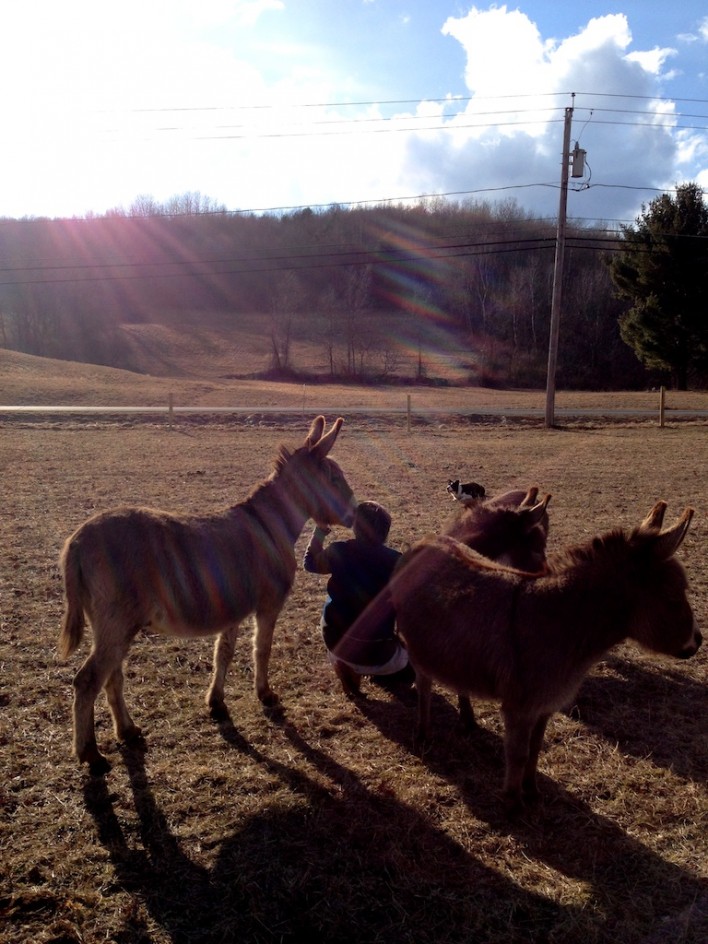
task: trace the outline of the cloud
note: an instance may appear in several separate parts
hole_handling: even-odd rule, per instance
[[[353,29],[349,44],[327,40],[317,21],[278,0],[125,0],[120,4],[98,4],[93,0],[30,0],[0,7],[0,84],[9,89],[0,136],[6,178],[14,182],[3,197],[2,212],[79,213],[129,203],[141,192],[160,200],[195,189],[235,209],[386,199],[425,193],[478,191],[478,199],[516,198],[523,208],[547,216],[557,211],[564,110],[573,103],[573,141],[580,139],[592,171],[591,188],[571,195],[569,213],[588,218],[626,218],[654,194],[634,187],[671,187],[682,178],[706,180],[708,157],[701,129],[677,131],[676,109],[664,97],[672,76],[667,67],[685,67],[688,45],[679,54],[666,46],[637,48],[625,14],[593,17],[569,36],[546,37],[529,15],[506,6],[472,7],[460,16],[426,18],[464,66],[465,97],[458,86],[444,99],[405,104],[391,117],[391,104],[312,105],[392,97],[366,50],[359,49]],[[397,36],[425,51],[430,37],[418,34],[420,15],[403,30],[398,13],[386,19],[379,3],[380,23],[395,21]],[[702,41],[708,41],[708,16],[700,25]],[[411,60],[412,82],[420,60]],[[693,49],[702,48],[696,31]]]
[[[477,95],[504,95],[519,91],[519,75],[524,76],[524,88],[529,82],[532,89],[543,81],[544,60],[546,51],[537,28],[526,15],[517,10],[508,12],[506,6],[481,12],[474,6],[467,15],[461,18],[451,17],[443,24],[442,33],[456,39],[464,48],[467,58],[465,77],[467,87]]]
[[[627,60],[630,61],[638,62],[646,72],[659,76],[662,74],[664,64],[668,58],[677,55],[677,50],[670,48],[666,48],[654,47],[653,50],[632,52],[627,55]]]
[[[441,30],[462,45],[466,58],[465,79],[471,100],[454,117],[444,119],[447,135],[414,134],[408,142],[406,174],[422,190],[439,192],[491,188],[478,199],[491,199],[507,195],[532,211],[543,214],[555,212],[560,173],[564,108],[574,105],[572,139],[582,138],[592,175],[590,188],[571,196],[568,212],[584,218],[613,219],[634,215],[637,205],[655,195],[650,192],[637,194],[634,188],[673,186],[682,155],[697,154],[697,144],[687,133],[680,147],[674,135],[675,109],[661,100],[659,85],[665,63],[676,51],[668,48],[634,50],[627,16],[618,13],[591,19],[573,35],[560,39],[544,39],[535,23],[523,12],[502,6],[484,10],[474,7],[464,16],[448,18]]]
[[[269,12],[279,11],[284,9],[284,3],[280,0],[244,0],[235,4],[237,16],[240,21],[243,25],[250,26],[254,24],[264,13]],[[234,5],[228,3],[228,0],[224,0],[223,5],[228,6]]]

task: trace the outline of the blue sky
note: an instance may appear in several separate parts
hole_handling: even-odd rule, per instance
[[[708,190],[708,2],[657,3],[642,0],[572,3],[532,0],[497,5],[439,0],[124,0],[119,4],[96,0],[11,0],[0,7],[0,73],[4,118],[0,125],[3,183],[0,189],[0,216],[71,216],[128,206],[141,195],[163,202],[176,194],[197,191],[232,210],[342,204],[439,194],[489,201],[514,200],[531,214],[557,215],[564,109],[573,105],[572,141],[587,151],[586,176],[570,185],[569,216],[588,221],[630,220],[660,191],[692,179]]]

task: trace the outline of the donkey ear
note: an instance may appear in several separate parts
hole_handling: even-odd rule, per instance
[[[544,498],[534,506],[529,509],[524,509],[526,518],[526,525],[528,532],[538,524],[542,522],[546,514],[546,510],[551,498],[551,494],[546,494]]]
[[[539,490],[537,486],[533,486],[528,489],[526,494],[521,502],[519,507],[533,507],[536,502]],[[546,501],[550,500],[550,494]]]
[[[344,421],[343,417],[339,417],[334,423],[329,431],[319,439],[319,441],[310,447],[310,452],[319,460],[323,459],[328,455],[334,444]],[[321,416],[320,419],[324,420]]]
[[[304,444],[309,448],[311,448],[319,442],[322,436],[325,424],[325,417],[321,415],[315,418],[312,423]]]
[[[650,512],[642,522],[640,526],[640,530],[655,529],[661,529],[664,517],[667,507],[667,502],[663,501],[658,501]]]
[[[664,531],[656,538],[656,542],[654,546],[655,552],[661,560],[666,560],[675,554],[685,537],[688,531],[694,512],[693,508],[687,507],[684,511],[681,517],[673,527]]]

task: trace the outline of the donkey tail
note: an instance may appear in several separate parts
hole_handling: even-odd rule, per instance
[[[72,542],[68,541],[63,550],[60,561],[64,584],[65,598],[65,608],[58,643],[58,651],[61,659],[67,659],[78,647],[81,641],[85,625],[85,620],[83,603],[84,595],[84,588],[78,550]]]

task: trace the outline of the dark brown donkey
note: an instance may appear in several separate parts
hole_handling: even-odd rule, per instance
[[[204,516],[178,516],[160,510],[126,507],[91,516],[65,542],[60,561],[65,586],[66,608],[59,641],[59,654],[65,659],[78,648],[87,616],[93,631],[93,649],[74,679],[74,750],[80,762],[87,762],[95,776],[107,772],[111,766],[97,748],[94,726],[94,702],[104,687],[119,741],[140,738],[140,732],[131,719],[123,697],[123,663],[133,639],[140,630],[183,637],[219,634],[214,649],[213,677],[205,699],[213,714],[224,714],[224,680],[233,655],[239,622],[255,613],[254,643],[255,687],[259,699],[268,706],[278,702],[268,683],[268,667],[275,623],[293,583],[296,567],[294,546],[308,518],[322,525],[351,524],[356,501],[339,465],[327,457],[344,422],[340,417],[326,434],[324,416],[315,418],[303,446],[291,453],[281,446],[272,474],[252,491],[248,498],[219,514]]]
[[[454,538],[486,557],[516,569],[531,572],[538,572],[544,570],[546,559],[546,546],[549,528],[547,508],[551,496],[547,495],[539,502],[538,497],[539,489],[535,486],[525,490],[511,490],[483,501],[476,501],[462,505],[462,510],[447,523],[442,533]]]
[[[523,571],[538,573],[545,567],[545,550],[548,531],[547,506],[551,496],[547,495],[541,502],[537,501],[538,487],[532,487],[525,491],[519,490],[509,491],[485,501],[475,500],[460,506],[462,510],[447,522],[443,533],[452,537],[491,559],[497,559]],[[335,654],[346,661],[357,662],[357,652],[362,640],[377,635],[381,622],[390,617],[393,606],[387,586],[367,608],[350,628],[335,649]],[[476,725],[469,695],[460,693],[459,700],[461,722],[469,727]],[[353,678],[346,673],[339,677],[347,697],[356,697],[359,693],[359,677]]]
[[[443,533],[457,540],[486,557],[499,563],[527,573],[540,574],[546,568],[546,549],[549,527],[547,508],[551,495],[547,494],[541,502],[537,500],[539,490],[535,486],[526,490],[511,490],[483,501],[465,502],[461,511],[447,525]],[[477,726],[469,694],[458,693],[458,704],[461,724],[470,731]]]
[[[428,738],[431,685],[434,679],[455,691],[500,700],[505,727],[506,772],[504,794],[509,812],[515,812],[537,795],[536,766],[548,719],[573,697],[586,673],[610,648],[628,638],[655,652],[686,659],[696,653],[702,640],[687,598],[687,582],[682,565],[673,557],[688,531],[693,512],[689,507],[673,527],[661,531],[666,502],[659,502],[642,524],[628,535],[617,529],[571,550],[548,562],[546,575],[531,577],[496,564],[446,536],[424,540],[411,550],[409,559],[394,576],[390,586],[401,635],[405,639],[417,676],[419,709],[417,741],[421,746]]]

